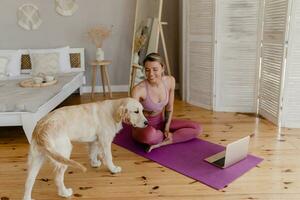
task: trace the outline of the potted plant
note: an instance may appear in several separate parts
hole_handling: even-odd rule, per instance
[[[112,31],[112,26],[108,28],[105,26],[101,26],[103,25],[95,27],[89,29],[87,33],[88,33],[89,38],[96,47],[97,48],[96,53],[96,59],[97,61],[101,61],[104,60],[104,52],[102,48],[103,43],[105,39],[109,37]]]

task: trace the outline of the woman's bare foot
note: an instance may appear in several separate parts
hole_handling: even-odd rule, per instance
[[[152,150],[160,147],[163,146],[167,145],[172,143],[172,138],[170,137],[168,138],[167,138],[160,143],[153,145],[149,145],[149,146],[146,150],[147,153],[151,152]]]
[[[149,146],[146,150],[147,153],[149,153],[154,149],[160,147],[159,144],[155,144],[157,145],[149,145]]]

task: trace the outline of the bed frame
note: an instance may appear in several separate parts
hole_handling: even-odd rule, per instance
[[[83,72],[78,76],[74,79],[62,90],[52,98],[41,106],[39,108],[37,112],[0,112],[0,126],[22,126],[28,141],[31,142],[32,134],[36,124],[41,118],[51,111],[56,107],[70,95],[76,90],[79,89],[80,95],[82,94],[82,86],[85,82],[85,78],[84,73],[85,69],[84,62],[85,64],[84,55],[84,48],[70,48],[70,60],[72,69],[71,72]],[[25,49],[22,53],[21,65],[21,69],[22,73],[28,73],[31,68],[30,58],[28,53]]]

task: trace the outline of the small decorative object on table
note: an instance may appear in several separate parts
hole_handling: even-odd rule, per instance
[[[92,28],[88,30],[88,34],[89,38],[95,45],[97,49],[96,54],[96,59],[97,61],[101,61],[104,60],[104,52],[102,48],[103,42],[105,39],[109,37],[112,31],[112,26],[109,28],[108,28],[104,26],[99,26]]]
[[[24,80],[19,83],[20,86],[23,87],[44,87],[56,84],[57,83],[57,79],[53,79],[53,80],[48,82],[44,81],[40,82],[40,80],[37,81],[37,79],[35,79],[40,77],[34,77],[36,78],[28,79]]]
[[[97,48],[96,53],[96,59],[97,61],[101,61],[104,60],[104,52],[102,48]]]
[[[57,79],[52,75],[47,75],[40,73],[36,76],[33,76],[33,77],[29,79],[23,80],[19,83],[21,87],[43,87],[53,85],[57,83]]]
[[[50,82],[54,80],[54,76],[48,75],[47,74],[44,78],[44,79],[46,82]]]
[[[33,77],[32,80],[33,83],[36,84],[40,84],[44,81],[42,77],[40,77],[36,76],[38,77]]]

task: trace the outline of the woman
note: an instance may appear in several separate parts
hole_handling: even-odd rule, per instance
[[[199,124],[191,121],[172,119],[174,98],[175,80],[173,76],[163,76],[165,68],[161,56],[156,53],[151,53],[145,58],[143,63],[145,70],[146,79],[134,87],[132,91],[132,97],[140,101],[144,108],[144,114],[148,120],[149,124],[147,128],[133,128],[132,135],[136,141],[149,145],[148,152],[156,148],[169,144],[187,141],[197,137],[202,130]]]

